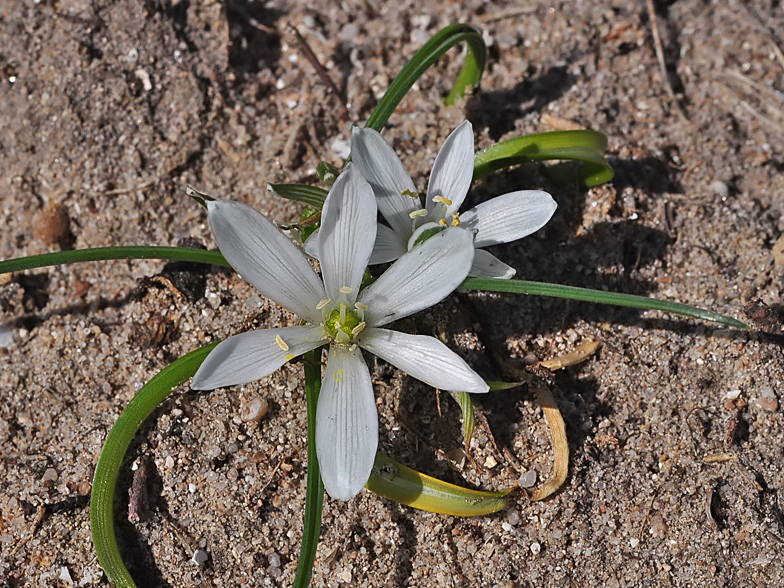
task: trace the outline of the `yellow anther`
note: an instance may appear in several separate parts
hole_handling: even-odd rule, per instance
[[[344,286],[340,288],[340,292],[345,294],[349,294],[353,293],[353,289],[352,288],[347,286]]]
[[[295,356],[292,354],[290,353],[285,356],[285,360],[288,361],[293,360]]]
[[[447,226],[447,223],[445,219],[440,219],[438,222],[439,225],[442,226]]]
[[[452,226],[460,226],[460,222],[459,215],[458,213],[453,213],[451,214],[452,220]]]
[[[369,306],[365,304],[360,302],[356,302],[355,305],[356,308],[362,311],[366,311],[369,310]]]
[[[280,335],[276,335],[275,339],[277,344],[280,348],[280,349],[284,351],[288,351],[289,347],[281,337]]]
[[[323,309],[324,307],[328,305],[331,301],[330,299],[323,299],[316,305],[316,309],[319,310]]]
[[[427,210],[423,209],[417,209],[419,210],[412,211],[409,215],[412,219],[425,216],[428,214]]]
[[[405,196],[409,196],[415,199],[419,198],[418,194],[409,189],[406,189],[401,191],[401,195]]]
[[[364,322],[359,323],[357,326],[352,329],[352,336],[355,337],[366,327],[366,322],[362,321]]]
[[[447,206],[451,206],[452,205],[452,201],[442,196],[438,195],[432,198],[433,203],[439,203],[443,204]]]

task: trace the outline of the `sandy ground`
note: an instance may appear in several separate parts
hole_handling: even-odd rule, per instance
[[[70,248],[141,244],[176,245],[187,236],[214,247],[203,210],[183,195],[186,182],[216,196],[244,201],[281,221],[296,219],[300,207],[271,198],[264,182],[314,182],[319,159],[341,163],[352,122],[362,124],[407,58],[435,31],[458,20],[482,26],[490,56],[480,93],[446,108],[441,100],[462,63],[459,49],[449,53],[419,81],[384,131],[422,189],[442,139],[467,116],[474,125],[477,149],[518,134],[581,126],[606,132],[616,177],[611,184],[582,192],[574,182],[555,183],[543,164],[498,173],[473,187],[471,203],[516,189],[546,188],[560,204],[553,221],[535,236],[493,252],[518,269],[518,277],[655,296],[710,308],[743,319],[745,306],[759,299],[780,312],[784,216],[784,8],[778,2],[657,2],[657,23],[674,100],[664,84],[645,2],[334,2],[319,10],[313,2],[6,0],[0,1],[0,259]],[[571,474],[561,492],[538,504],[517,493],[507,511],[474,520],[419,512],[364,492],[348,504],[327,500],[313,586],[706,586],[784,586],[784,420],[777,401],[784,394],[782,336],[749,333],[648,313],[537,298],[459,294],[418,320],[419,325],[444,325],[457,347],[474,340],[472,355],[493,380],[507,377],[493,357],[549,359],[591,339],[602,341],[600,352],[584,364],[555,373],[556,395],[568,426]],[[133,261],[54,267],[3,278],[0,287],[0,478],[0,587],[105,585],[90,539],[86,498],[99,452],[108,430],[137,389],[169,361],[207,342],[252,327],[288,324],[294,319],[228,271],[190,272],[174,291],[148,279],[165,269],[161,261]],[[305,411],[302,368],[295,362],[255,385],[200,394],[183,389],[157,410],[130,450],[129,465],[149,459],[150,509],[138,524],[126,521],[130,466],[121,481],[118,511],[120,544],[140,586],[290,586],[296,568],[305,488]],[[551,448],[541,409],[525,387],[479,399],[498,448],[480,425],[469,462],[458,472],[438,455],[461,446],[458,406],[442,397],[440,417],[434,391],[379,363],[372,364],[384,452],[420,470],[470,487],[503,488],[533,469],[540,483],[550,475]],[[296,26],[347,97],[350,122],[341,122],[336,104],[300,51],[288,24]],[[268,399],[271,411],[258,425],[241,420],[244,407],[255,398]],[[210,554],[201,568],[189,560],[199,546]]]

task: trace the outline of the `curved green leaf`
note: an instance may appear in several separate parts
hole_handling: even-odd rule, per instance
[[[322,188],[315,186],[303,184],[275,184],[267,183],[267,189],[277,196],[302,203],[317,209],[322,210],[328,191]]]
[[[425,511],[460,516],[479,516],[499,511],[506,506],[511,488],[502,491],[490,492],[468,489],[444,482],[416,471],[378,452],[376,458],[371,476],[366,486],[368,490],[397,502]]]
[[[124,564],[119,551],[114,530],[113,508],[115,491],[121,465],[130,443],[143,422],[163,400],[195,373],[208,354],[219,342],[215,342],[187,354],[166,367],[141,388],[121,414],[106,439],[95,470],[90,508],[91,533],[99,561],[110,581],[120,588],[136,588],[136,584]]]
[[[469,86],[477,86],[486,64],[486,47],[480,32],[471,26],[464,24],[453,24],[439,31],[419,49],[412,59],[408,61],[388,89],[367,122],[366,126],[380,132],[395,109],[420,76],[440,57],[459,42],[466,41],[468,49],[463,66],[450,93],[445,100],[447,104],[452,104],[456,99],[464,94]]]
[[[459,286],[463,289],[545,296],[649,310],[656,310],[718,323],[728,326],[749,330],[749,325],[727,316],[711,311],[674,302],[641,296],[601,291],[571,286],[519,280],[506,280],[490,278],[468,278]]]
[[[231,267],[220,252],[194,248],[147,246],[122,246],[118,247],[108,247],[56,252],[0,261],[0,274],[70,263],[132,259],[161,259],[211,264],[226,267]]]
[[[494,144],[477,153],[475,157],[473,181],[497,170],[528,162],[552,160],[573,160],[583,162],[580,172],[584,184],[589,188],[611,180],[615,173],[603,156],[607,146],[607,138],[599,132],[588,130],[574,130],[542,133],[518,137]]]

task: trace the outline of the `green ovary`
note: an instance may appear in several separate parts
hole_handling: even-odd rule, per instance
[[[342,306],[333,310],[324,324],[325,328],[330,339],[342,342],[347,342],[354,338],[352,331],[363,321],[360,312],[347,310],[345,306],[341,305]],[[341,321],[341,314],[345,316]]]

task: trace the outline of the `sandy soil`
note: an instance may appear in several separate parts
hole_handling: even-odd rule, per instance
[[[784,9],[778,2],[657,2],[657,19],[673,100],[662,79],[645,2],[411,2],[334,2],[319,10],[313,2],[4,0],[0,4],[0,259],[69,248],[140,244],[176,245],[187,236],[214,247],[203,211],[183,194],[186,182],[216,196],[248,202],[277,220],[294,220],[300,208],[269,196],[264,182],[316,182],[315,166],[322,158],[339,165],[353,122],[362,124],[407,58],[436,30],[458,20],[483,26],[491,54],[480,92],[448,108],[441,102],[462,62],[455,49],[421,79],[384,131],[421,187],[443,138],[467,116],[474,124],[477,148],[514,135],[577,126],[607,133],[616,180],[585,193],[573,183],[555,183],[543,164],[498,173],[473,187],[472,203],[515,189],[546,188],[560,204],[552,223],[534,237],[494,251],[522,277],[673,299],[744,318],[743,308],[758,299],[780,312],[783,259],[775,260],[784,225]],[[784,393],[781,335],[750,334],[649,313],[534,298],[458,294],[419,322],[446,325],[455,342],[478,341],[489,377],[506,378],[492,355],[548,359],[597,338],[602,350],[585,364],[556,373],[557,395],[569,429],[570,475],[561,493],[535,505],[518,493],[507,511],[475,520],[421,513],[365,492],[348,504],[327,500],[313,586],[784,586],[784,420],[777,401]],[[136,261],[55,267],[4,278],[0,287],[0,477],[0,587],[105,585],[90,540],[86,495],[106,432],[139,387],[171,360],[217,337],[294,320],[228,271],[190,272],[179,293],[151,280],[165,263]],[[158,409],[130,451],[129,464],[149,458],[150,510],[138,524],[126,521],[129,467],[117,509],[121,546],[140,586],[288,586],[296,569],[305,486],[305,408],[301,365],[292,364],[253,386],[207,393],[180,392]],[[461,446],[459,411],[447,398],[439,416],[435,393],[381,364],[374,364],[383,450],[400,461],[453,482],[487,488],[505,488],[530,469],[547,479],[552,451],[541,411],[529,390],[494,393],[480,401],[499,449],[481,426],[471,450],[475,461],[456,472],[438,455]],[[341,122],[336,105],[300,51],[288,25],[297,27],[348,99],[350,122]],[[257,425],[239,418],[247,402],[267,398],[271,412]],[[189,560],[199,546],[210,554],[201,568]]]

